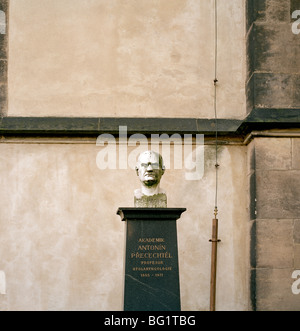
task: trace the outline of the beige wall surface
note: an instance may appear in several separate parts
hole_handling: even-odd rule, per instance
[[[0,269],[3,276],[5,293],[0,293],[0,310],[122,310],[124,243],[125,228],[116,212],[119,207],[133,207],[133,191],[140,185],[133,169],[99,170],[96,162],[98,153],[107,147],[96,146],[96,142],[52,141],[13,142],[0,143],[0,184],[2,188],[0,195]],[[182,310],[209,310],[209,301],[211,220],[213,216],[215,191],[214,146],[205,146],[204,159],[204,173],[202,179],[193,181],[185,179],[185,169],[167,169],[160,185],[168,192],[168,207],[184,207],[188,209],[178,222],[178,239]],[[241,146],[220,147],[219,162],[219,236],[222,241],[219,245],[218,258],[217,310],[248,310],[248,223],[246,183],[246,148]],[[127,153],[135,151],[133,146]]]
[[[9,23],[8,116],[19,116],[136,117],[189,117],[214,118],[213,98],[214,94],[214,0],[208,0],[108,0],[10,0]],[[218,4],[218,116],[225,118],[243,118],[245,114],[245,1],[241,0],[222,1]]]

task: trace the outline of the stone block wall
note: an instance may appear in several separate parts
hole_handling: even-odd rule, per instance
[[[0,116],[4,116],[7,112],[7,52],[7,41],[8,35],[7,31],[8,31],[7,27],[8,19],[8,0],[0,0]]]
[[[300,83],[300,57],[298,56],[300,48],[299,35],[292,33],[292,25],[295,20],[291,20],[291,12],[300,8],[300,4],[298,0],[249,0],[247,3],[247,46],[248,52],[247,57],[248,61],[247,80],[247,109],[249,113],[254,108],[279,108],[290,109],[299,107],[300,101],[300,95],[299,91]]]
[[[300,138],[256,138],[251,144],[251,163],[250,172],[252,233],[251,242],[251,284],[252,306],[253,310],[300,310],[300,297],[291,290],[295,279],[291,277],[294,271],[300,269],[300,189]]]

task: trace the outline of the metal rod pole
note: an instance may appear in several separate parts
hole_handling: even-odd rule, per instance
[[[216,301],[216,283],[217,263],[217,245],[220,240],[218,238],[218,219],[214,218],[212,221],[212,238],[210,241],[212,242],[211,259],[211,270],[210,291],[210,311],[215,311]]]

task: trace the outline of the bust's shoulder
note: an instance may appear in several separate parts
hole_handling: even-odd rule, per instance
[[[134,189],[134,194],[135,198],[140,199],[142,198],[143,194],[141,190],[142,189],[136,189],[135,191]]]
[[[159,189],[159,194],[165,194],[166,196],[166,191],[162,189]]]
[[[144,196],[148,196],[144,194],[141,189],[136,189],[135,191],[134,189],[134,194],[135,198],[140,199]],[[160,188],[158,193],[155,194],[162,194],[166,195],[166,191]]]

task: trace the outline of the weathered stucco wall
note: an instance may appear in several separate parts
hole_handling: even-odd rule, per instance
[[[214,1],[200,0],[132,0],[128,1],[116,0],[93,0],[89,1],[73,0],[11,0],[10,5],[8,89],[9,89],[8,116],[72,116],[83,117],[87,116],[104,117],[189,117],[210,118],[214,117],[213,101],[214,57]],[[245,102],[245,2],[241,0],[219,1],[218,72],[219,85],[218,92],[218,112],[220,117],[229,118],[242,118],[246,115]]]
[[[12,141],[0,144],[0,184],[3,189],[0,194],[0,270],[4,272],[6,280],[6,294],[0,294],[0,310],[122,310],[124,239],[125,228],[116,212],[119,207],[133,207],[133,190],[139,187],[139,183],[134,170],[101,170],[96,166],[97,153],[105,148],[97,146],[95,140],[88,143],[71,141],[52,142],[48,144],[38,141],[24,144],[24,140],[18,143]],[[205,146],[205,170],[202,180],[191,181],[185,180],[185,170],[167,170],[160,185],[168,192],[168,207],[187,207],[186,211],[178,223],[179,256],[182,310],[209,310],[209,301],[211,220],[213,216],[215,191],[214,146]],[[248,214],[245,188],[247,184],[246,169],[246,148],[242,146],[220,147],[219,161],[220,165],[219,176],[219,236],[222,241],[219,245],[218,263],[217,310],[248,310]]]
[[[187,207],[178,224],[179,257],[182,310],[209,310],[211,230],[215,198],[215,146],[211,145],[215,122],[202,119],[214,117],[214,0],[88,0],[9,0],[0,0],[0,10],[6,13],[6,34],[0,34],[0,112],[1,116],[0,166],[0,310],[122,310],[124,243],[125,228],[116,212],[119,207],[133,207],[133,190],[139,186],[134,169],[99,170],[99,154],[105,147],[96,146],[96,138],[80,138],[80,134],[95,135],[99,132],[116,133],[117,126],[127,124],[130,132],[157,133],[166,132],[206,132],[211,136],[206,141],[204,157],[204,176],[197,180],[186,180],[186,169],[169,169],[163,177],[162,186],[168,193],[168,207]],[[300,280],[300,212],[299,67],[299,35],[291,27],[300,25],[291,16],[292,12],[300,9],[300,0],[231,0],[218,2],[218,75],[217,104],[220,129],[218,205],[219,231],[217,289],[217,310],[299,310]],[[249,116],[238,129],[239,121],[229,119],[244,118],[247,111]],[[73,117],[98,117],[91,119],[69,121]],[[168,118],[165,122],[159,119],[149,121],[149,117]],[[134,117],[126,123],[121,117]],[[13,116],[30,117],[22,120]],[[247,67],[245,61],[245,47],[247,52]]]

